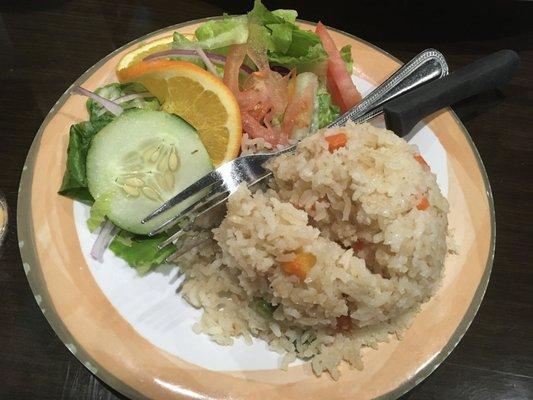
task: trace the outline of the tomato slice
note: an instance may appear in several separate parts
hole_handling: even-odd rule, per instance
[[[316,28],[316,32],[320,39],[325,50],[329,57],[327,68],[327,86],[333,101],[336,105],[340,107],[342,112],[345,112],[360,102],[362,98],[345,66],[344,60],[341,58],[340,54],[326,28],[320,21]]]

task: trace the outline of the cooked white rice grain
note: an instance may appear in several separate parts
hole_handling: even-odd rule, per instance
[[[447,250],[447,202],[438,188],[435,175],[415,159],[418,150],[391,132],[363,124],[324,131],[302,140],[295,155],[284,155],[272,161],[269,166],[275,174],[269,190],[252,193],[243,186],[229,198],[227,216],[213,232],[214,240],[184,255],[181,262],[185,277],[182,293],[193,306],[204,308],[203,316],[193,329],[210,335],[217,343],[229,345],[234,337],[243,336],[249,343],[252,336],[265,340],[273,350],[282,353],[281,367],[285,368],[298,357],[310,359],[314,373],[320,375],[327,370],[335,380],[341,376],[337,365],[344,360],[355,368],[362,370],[361,347],[377,348],[378,343],[388,341],[390,333],[400,337],[422,304],[434,294],[442,279],[444,260]],[[292,262],[301,253],[311,254],[316,261],[303,278],[286,272],[282,263]],[[324,137],[341,131],[347,135],[347,145],[331,153]],[[244,137],[243,153],[272,149],[263,140]],[[424,196],[429,202],[429,208],[423,210],[416,207]]]

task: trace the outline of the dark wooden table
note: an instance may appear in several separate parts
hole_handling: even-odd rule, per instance
[[[302,19],[318,20],[356,35],[381,47],[405,61],[424,48],[435,47],[443,52],[454,69],[501,48],[512,48],[521,55],[522,64],[517,76],[507,87],[461,103],[455,109],[473,137],[488,171],[496,204],[497,237],[496,254],[491,280],[481,308],[466,335],[445,362],[427,379],[403,398],[408,399],[533,399],[533,244],[533,164],[533,2],[485,2],[474,5],[451,6],[446,2],[409,1],[357,1],[358,8],[350,11],[343,2],[329,0],[321,7],[293,1],[265,1],[270,8],[297,8]],[[114,49],[146,33],[187,20],[227,13],[242,13],[251,6],[250,2],[197,1],[177,0],[103,0],[41,1],[9,0],[0,4],[0,187],[7,195],[11,221],[15,220],[16,198],[22,165],[33,138],[46,114],[65,89],[84,71]],[[12,221],[0,261],[0,399],[114,399],[123,397],[92,376],[67,350],[54,334],[36,304],[22,269],[15,225]]]

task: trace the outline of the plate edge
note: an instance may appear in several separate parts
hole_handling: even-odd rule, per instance
[[[21,175],[17,200],[17,235],[20,243],[25,243],[20,249],[23,264],[30,265],[35,264],[36,258],[34,243],[33,225],[31,218],[26,219],[22,210],[30,210],[30,196],[24,194],[30,192],[32,181],[32,176],[28,176],[30,170],[29,165],[33,164],[44,129],[60,107],[65,103],[73,87],[82,82],[111,58],[125,49],[163,32],[210,20],[224,18],[217,16],[192,20],[165,27],[142,36],[127,43],[111,52],[88,69],[68,87],[52,107],[40,126],[28,152]],[[457,345],[470,326],[480,306],[487,288],[494,259],[496,232],[495,212],[492,191],[486,170],[479,153],[468,131],[452,109],[446,108],[462,131],[475,157],[485,186],[490,214],[490,220],[491,232],[488,256],[480,283],[468,308],[459,325],[448,342],[434,358],[414,375],[397,388],[376,398],[380,400],[396,399],[406,393],[424,380],[444,361]],[[76,345],[75,341],[61,321],[45,310],[53,310],[53,305],[46,293],[37,293],[37,282],[44,278],[32,273],[26,274],[31,289],[45,318],[55,333],[71,353],[92,373],[115,390],[135,399],[145,399],[147,398],[123,382],[115,379],[113,375],[102,369],[95,371],[91,364],[92,358],[81,349],[71,350],[70,344]],[[402,62],[386,51],[362,39],[344,31],[328,26],[328,29],[349,37],[354,40],[359,41],[401,64]],[[316,23],[299,19],[297,21],[315,26]]]

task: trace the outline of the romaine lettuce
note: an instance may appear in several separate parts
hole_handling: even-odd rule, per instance
[[[298,14],[296,10],[288,9],[278,9],[272,11],[272,14],[283,19],[284,20],[293,24],[294,24]]]
[[[135,268],[140,275],[144,275],[154,267],[158,266],[164,263],[167,257],[176,251],[176,247],[172,244],[160,250],[157,245],[169,237],[165,234],[161,234],[151,238],[144,236],[133,235],[125,231],[121,231],[110,244],[109,249],[117,256],[125,260],[131,267]]]
[[[353,73],[353,61],[351,51],[351,45],[346,45],[340,49],[340,54],[341,58],[345,61],[347,70],[350,75]]]
[[[193,42],[184,35],[178,32],[174,32],[173,37],[172,48],[180,49],[181,48],[186,48],[191,47],[192,43]]]
[[[231,17],[225,16],[224,18],[207,21],[198,27],[195,32],[195,35],[198,41],[195,45],[202,47],[201,48],[210,50],[228,46],[234,44],[239,44],[246,43],[248,36],[248,21],[246,16]]]
[[[289,68],[297,68],[298,73],[308,71],[314,72],[318,75],[323,75],[326,67],[324,62],[328,59],[324,55],[322,45],[318,44],[308,48],[307,53],[301,56],[292,56],[287,54],[269,53],[268,56],[270,64],[283,66]]]
[[[293,24],[286,22],[275,24],[267,24],[266,27],[269,30],[270,36],[267,36],[269,41],[267,47],[269,51],[274,53],[285,54],[289,49],[293,40]]]
[[[340,109],[332,103],[331,96],[323,83],[318,86],[317,95],[318,105],[317,109],[318,127],[322,128],[326,126],[339,117],[340,113]]]
[[[103,115],[101,118],[90,121],[82,122],[71,126],[69,136],[69,142],[67,152],[67,161],[66,168],[59,194],[66,196],[87,204],[91,204],[94,200],[88,190],[86,171],[86,159],[88,150],[93,137],[106,125],[113,119]]]
[[[254,1],[254,8],[248,13],[248,17],[251,23],[255,23],[264,27],[266,34],[264,39],[268,50],[267,55],[270,63],[274,65],[278,65],[290,68],[296,68],[300,71],[314,69],[315,65],[327,60],[327,54],[324,49],[318,36],[314,32],[301,30],[295,23],[297,12],[293,10],[281,10],[269,11],[259,0]]]
[[[101,196],[96,199],[92,205],[90,211],[90,216],[87,221],[87,225],[90,232],[94,232],[99,227],[100,227],[105,220],[107,212],[109,208],[111,200],[111,195],[106,196]]]

